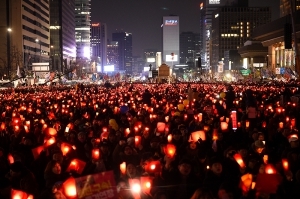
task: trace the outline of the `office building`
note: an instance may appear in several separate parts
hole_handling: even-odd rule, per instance
[[[120,72],[128,74],[132,74],[132,35],[131,33],[123,32],[115,32],[117,33],[112,33],[112,41],[114,41],[118,42],[118,67]]]
[[[200,46],[201,58],[203,67],[209,69],[211,66],[211,32],[212,20],[214,17],[212,12],[220,7],[226,6],[230,6],[247,7],[248,5],[248,0],[203,0],[201,1],[200,2]]]
[[[5,74],[16,74],[17,66],[31,69],[32,62],[49,62],[50,46],[50,32],[49,5],[48,1],[36,1],[34,2],[22,0],[2,0],[0,3],[0,31],[7,34],[0,34],[0,40],[5,47],[0,48],[0,58],[1,60],[0,65],[1,77]]]
[[[97,62],[95,63],[99,64],[103,72],[103,68],[107,63],[107,28],[105,23],[102,23],[98,22],[96,23],[92,23],[91,28],[91,51],[92,49],[91,56],[91,60]]]
[[[91,54],[90,46],[91,46],[90,42],[91,30],[90,31],[91,24],[90,20],[91,0],[75,0],[75,28],[76,48],[77,48],[76,53],[76,59],[79,60],[90,60]]]
[[[118,49],[119,51],[118,42],[116,41],[111,41],[113,42],[108,42],[109,44],[107,46],[107,64],[110,65],[114,65],[114,69],[115,71],[119,71],[119,58]]]
[[[50,52],[51,62],[50,69],[54,71],[65,72],[70,69],[70,67],[75,60],[76,56],[75,28],[75,23],[74,19],[75,15],[74,11],[75,9],[75,0],[51,0],[50,3]]]
[[[200,54],[200,50],[199,45],[200,42],[199,33],[187,32],[184,32],[180,33],[180,64],[188,64],[192,67],[195,67],[195,60],[197,60]]]
[[[291,10],[291,4],[290,4],[292,1],[292,9],[295,13],[296,10],[300,10],[300,0],[280,0],[280,17],[286,16],[286,15],[290,14]]]
[[[175,64],[179,64],[180,60],[179,59],[180,55],[179,46],[179,35],[180,31],[179,26],[179,16],[164,16],[163,18],[163,22],[162,26],[163,30],[163,47],[162,58],[164,63],[168,65],[169,65],[172,69]]]
[[[212,69],[215,73],[219,61],[224,61],[224,52],[230,50],[236,50],[243,46],[246,41],[251,39],[253,31],[258,26],[269,23],[271,20],[271,12],[269,7],[240,7],[224,6],[226,7],[221,7],[214,11],[213,14],[211,33],[211,63]],[[237,17],[231,17],[235,15]]]

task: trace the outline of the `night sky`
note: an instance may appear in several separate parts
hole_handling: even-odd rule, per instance
[[[200,16],[199,9],[199,4],[200,0],[92,0],[91,2],[92,6],[91,13],[92,22],[102,22],[107,24],[108,32],[108,38],[111,39],[111,33],[118,31],[124,31],[132,33],[133,37],[133,55],[142,55],[145,48],[146,49],[155,49],[158,51],[162,51],[162,32],[161,25],[163,16],[174,15],[178,15],[180,18],[180,32],[187,31],[191,31],[196,33],[200,32],[199,27],[199,20]],[[250,6],[271,6],[273,10],[273,19],[276,19],[279,15],[279,0],[249,0]]]

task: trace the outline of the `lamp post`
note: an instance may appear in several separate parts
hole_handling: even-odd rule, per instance
[[[35,39],[35,41],[37,44],[38,42],[40,46],[39,51],[40,49],[39,62],[41,62],[41,43],[39,39]]]
[[[10,20],[10,0],[6,0],[6,19],[7,25],[6,23],[7,27],[7,77],[9,80],[10,76],[10,66],[11,64],[10,53],[11,49],[10,51],[11,33],[12,29],[9,27],[11,27]]]
[[[11,59],[10,55],[11,57],[10,53],[11,49],[10,43],[11,41],[11,37],[10,39],[12,29],[10,28],[8,28],[7,31],[7,78],[9,78],[10,74]]]
[[[293,8],[293,6],[296,5],[292,3],[296,3],[295,1],[291,0],[289,1],[290,5],[291,18],[293,34],[294,40],[295,56],[295,70],[298,74],[298,80],[300,77],[300,51],[298,47],[297,40],[295,20],[295,14]]]

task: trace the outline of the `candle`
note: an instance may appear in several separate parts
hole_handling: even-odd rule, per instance
[[[282,165],[284,170],[287,171],[289,168],[289,164],[287,159],[282,159]]]
[[[169,120],[169,116],[165,116],[165,122],[168,122]]]
[[[67,179],[63,184],[63,190],[66,197],[67,195],[67,198],[75,198],[77,197],[77,193],[76,188],[75,178],[71,177]]]
[[[276,170],[275,169],[272,165],[268,164],[265,166],[265,173],[268,174],[276,174]]]
[[[199,113],[198,116],[198,121],[201,122],[203,118],[203,114],[201,113]]]
[[[100,150],[98,149],[93,149],[92,152],[92,158],[96,160],[98,160],[100,157]]]
[[[130,133],[130,129],[128,128],[126,128],[125,131],[125,137],[127,137]]]
[[[263,158],[264,163],[267,164],[268,162],[268,155],[264,155]]]
[[[250,122],[249,120],[246,120],[246,128],[249,128]]]
[[[167,137],[168,142],[170,143],[172,140],[172,134],[169,134]]]
[[[284,126],[283,122],[279,122],[279,127],[281,130]]]
[[[239,153],[235,153],[237,154],[233,154],[235,155],[233,156],[236,161],[240,166],[241,168],[245,168],[246,166],[240,154]]]
[[[135,147],[138,147],[140,145],[141,141],[141,136],[135,136]]]
[[[126,173],[126,162],[124,162],[120,164],[120,168],[121,174],[125,175]]]
[[[165,154],[171,158],[173,158],[175,154],[176,150],[176,149],[175,145],[171,144],[167,144],[165,148],[166,150],[165,149]]]
[[[235,130],[237,129],[237,115],[236,111],[232,111],[231,113],[232,125],[232,129]]]

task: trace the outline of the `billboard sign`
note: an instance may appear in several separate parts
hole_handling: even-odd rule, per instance
[[[155,58],[147,58],[147,63],[154,63],[155,62]]]
[[[209,4],[220,4],[220,0],[209,0]]]
[[[108,65],[104,66],[104,72],[113,72],[114,70],[114,65]]]
[[[178,55],[172,55],[174,56],[170,55],[166,55],[166,62],[173,62],[171,61],[176,62],[178,61]]]
[[[178,20],[172,19],[170,20],[165,20],[165,25],[168,26],[174,26],[178,25]]]

